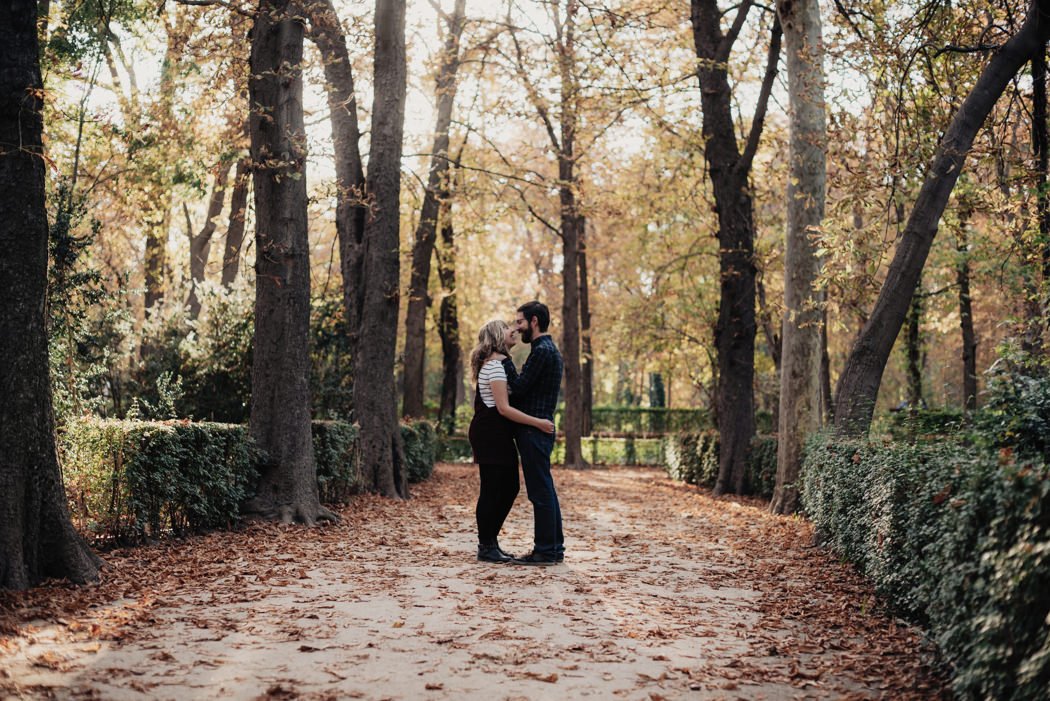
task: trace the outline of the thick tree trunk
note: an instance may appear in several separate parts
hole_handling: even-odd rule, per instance
[[[783,321],[780,402],[778,417],[778,451],[776,483],[770,508],[773,513],[792,514],[799,508],[798,478],[801,470],[802,454],[807,437],[818,430],[822,424],[820,386],[822,355],[823,292],[817,288],[821,265],[812,236],[822,223],[826,191],[826,166],[827,136],[825,112],[823,58],[824,52],[818,0],[778,0],[777,9],[783,31],[787,59],[791,124],[787,194],[788,220],[785,259],[785,316]]]
[[[436,239],[440,207],[439,192],[448,190],[447,181],[449,169],[449,131],[457,85],[457,74],[460,63],[459,44],[465,20],[465,0],[456,0],[453,13],[448,22],[448,30],[436,81],[436,92],[438,104],[430,168],[413,249],[405,327],[402,415],[406,417],[422,417],[424,413],[425,361],[426,338],[425,333],[426,311],[430,301],[428,291],[431,263]]]
[[[231,167],[230,163],[219,163],[217,167],[205,223],[200,231],[195,236],[190,229],[187,233],[190,237],[190,260],[191,288],[187,302],[192,319],[199,315],[201,306],[196,287],[204,282],[207,262],[210,252],[212,238],[217,227],[217,219],[223,208],[227,184]]]
[[[752,3],[746,2],[740,6],[732,33],[724,35],[720,28],[721,14],[715,0],[692,0],[691,16],[701,92],[706,161],[709,167],[719,223],[720,299],[715,341],[718,360],[718,378],[716,407],[720,446],[719,472],[714,490],[716,494],[742,492],[751,440],[755,431],[753,384],[756,326],[753,204],[748,180],[780,51],[780,25],[774,24],[766,71],[750,133],[743,154],[738,147],[727,65],[736,34]]]
[[[562,244],[562,279],[563,283],[561,352],[563,356],[565,388],[562,428],[565,443],[564,464],[571,468],[581,468],[587,465],[582,453],[581,438],[583,431],[583,389],[580,346],[579,226],[581,222],[578,211],[575,141],[579,108],[579,95],[574,74],[575,50],[575,17],[578,7],[576,0],[566,0],[564,25],[560,28],[559,65],[561,110],[560,119],[560,147],[558,154],[560,221]]]
[[[262,0],[251,34],[250,122],[256,217],[256,289],[250,425],[252,436],[265,454],[256,496],[248,509],[285,522],[300,521],[308,524],[335,517],[319,504],[311,432],[309,381],[310,260],[307,223],[306,140],[302,100],[302,61],[304,29],[293,0]]]
[[[849,435],[865,435],[870,425],[883,373],[894,343],[903,323],[947,202],[961,171],[976,134],[1007,85],[1027,61],[1038,51],[1042,51],[1050,34],[1050,23],[1044,19],[1050,8],[1050,0],[1033,0],[1023,26],[991,59],[971,91],[953,118],[941,141],[912,211],[870,318],[852,348],[837,387],[835,398],[835,426],[839,432]]]
[[[317,47],[323,60],[335,158],[337,190],[336,227],[339,244],[342,286],[351,358],[357,359],[365,291],[363,279],[364,239],[368,206],[365,193],[366,187],[363,162],[359,147],[360,134],[352,69],[344,34],[331,0],[306,0],[310,21],[310,37]]]
[[[441,291],[437,329],[441,340],[442,352],[442,383],[438,419],[438,425],[443,434],[450,435],[454,432],[458,392],[462,375],[462,354],[459,331],[456,285],[456,261],[454,243],[454,231],[451,215],[451,208],[446,198],[441,216],[441,242],[437,249],[437,262]]]
[[[221,282],[225,288],[230,288],[239,275],[241,248],[243,244],[246,221],[248,190],[250,180],[249,165],[248,159],[240,159],[237,164],[235,172],[235,179],[231,199],[230,216],[224,246]]]
[[[589,290],[587,266],[587,242],[586,220],[582,215],[579,219],[579,265],[581,348],[582,361],[581,365],[582,385],[581,389],[582,401],[582,435],[589,436],[592,431],[593,389],[593,353],[591,339],[591,316],[589,300]]]
[[[370,157],[366,183],[370,214],[365,225],[363,267],[364,302],[361,312],[360,337],[369,341],[358,345],[354,389],[355,408],[360,428],[360,464],[366,482],[372,490],[389,497],[408,497],[407,477],[397,414],[394,374],[399,301],[399,223],[400,168],[406,91],[405,0],[377,0],[375,16],[375,63],[374,82],[376,89],[372,120]]]
[[[834,408],[832,401],[831,367],[828,346],[828,317],[826,304],[822,311],[821,330],[821,360],[820,377],[821,399],[821,413],[824,423],[829,423],[833,420]]]
[[[45,165],[42,138],[42,81],[39,67],[36,1],[12,0],[0,6],[0,243],[5,253],[0,257],[0,276],[4,281],[0,295],[0,385],[5,389],[0,408],[0,576],[0,589],[25,589],[48,577],[64,577],[76,582],[94,581],[101,563],[73,527],[70,520],[56,448],[50,386],[46,316],[48,249],[48,226],[45,208]]]
[[[963,375],[963,407],[966,412],[971,412],[977,409],[977,368],[976,360],[977,344],[974,326],[970,284],[969,242],[966,228],[968,223],[964,220],[957,245],[958,257],[956,272],[959,292],[959,305],[962,351],[961,355]]]

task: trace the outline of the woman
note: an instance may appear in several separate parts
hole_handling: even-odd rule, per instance
[[[507,563],[514,558],[499,548],[498,535],[519,491],[518,456],[514,443],[512,422],[522,423],[550,433],[554,432],[554,422],[530,416],[510,406],[508,397],[507,378],[502,363],[516,342],[516,331],[502,320],[487,322],[479,332],[477,345],[471,353],[471,367],[477,386],[474,402],[475,413],[469,427],[469,437],[475,461],[480,467],[480,493],[476,509],[479,545],[477,559],[484,562]]]

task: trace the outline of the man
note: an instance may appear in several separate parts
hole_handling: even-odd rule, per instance
[[[509,358],[503,361],[512,406],[531,416],[553,420],[563,373],[563,360],[548,331],[550,314],[547,306],[537,301],[531,301],[517,308],[515,323],[521,341],[530,345],[530,353],[519,374]],[[515,424],[515,441],[520,455],[527,493],[534,510],[534,548],[530,554],[512,560],[515,565],[551,566],[564,559],[564,545],[560,507],[551,472],[551,458],[555,436],[523,424]]]

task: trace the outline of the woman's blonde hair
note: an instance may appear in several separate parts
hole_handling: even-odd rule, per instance
[[[477,380],[481,368],[485,361],[492,353],[496,352],[509,355],[506,345],[506,332],[509,327],[505,321],[497,319],[488,322],[481,328],[478,334],[478,342],[471,354],[470,358],[473,377]]]

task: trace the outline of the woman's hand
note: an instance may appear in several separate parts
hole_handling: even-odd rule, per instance
[[[546,433],[553,434],[555,431],[555,425],[552,421],[544,419],[540,419],[541,424],[539,428]]]

